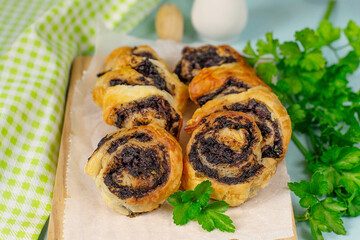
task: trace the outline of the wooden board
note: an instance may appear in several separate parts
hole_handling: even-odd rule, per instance
[[[54,191],[53,198],[52,207],[47,238],[49,240],[54,240],[63,239],[63,225],[65,205],[65,198],[72,197],[67,195],[66,186],[65,182],[66,178],[67,157],[69,154],[69,141],[71,129],[70,114],[70,109],[73,97],[76,81],[82,77],[83,71],[87,69],[91,61],[91,57],[77,57],[74,61],[72,67],[70,78],[66,108],[60,148],[57,170],[56,175]],[[278,240],[297,240],[296,228],[295,224],[294,217],[292,217],[294,236],[289,238]]]
[[[74,93],[75,85],[76,81],[82,77],[83,71],[87,69],[91,61],[91,57],[77,57],[74,61],[72,67],[70,78],[64,121],[59,154],[56,176],[55,181],[54,191],[48,231],[47,239],[53,240],[62,239],[63,233],[63,224],[65,205],[65,198],[69,197],[66,192],[66,182],[65,184],[66,177],[67,157],[69,154],[69,141],[71,128],[70,113],[70,109]]]

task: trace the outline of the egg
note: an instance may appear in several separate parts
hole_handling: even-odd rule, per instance
[[[192,23],[200,38],[204,40],[229,42],[237,40],[240,36],[240,34],[246,26],[248,15],[248,11],[246,3],[246,0],[195,0],[192,9],[191,17]]]

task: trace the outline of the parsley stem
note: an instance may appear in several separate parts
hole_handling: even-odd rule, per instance
[[[304,156],[306,155],[308,151],[298,139],[295,135],[296,134],[292,134],[292,139],[296,146],[297,146]]]
[[[338,51],[343,49],[350,46],[348,45],[350,44],[346,44],[338,47],[334,47],[335,50]]]
[[[319,136],[318,136],[311,131],[309,131],[308,134],[310,137],[310,139],[312,147],[312,152],[315,157],[315,159],[319,159],[322,154],[322,153],[324,150],[324,146],[321,144],[319,144],[320,138],[319,140]]]
[[[327,11],[326,9],[325,15],[324,15],[322,20],[329,20],[331,14],[333,10],[334,6],[336,2],[336,0],[330,0],[328,4]]]
[[[270,57],[260,57],[259,60],[270,61],[274,61],[274,58]]]
[[[337,48],[336,50],[333,46],[328,46],[333,52],[336,58],[339,60],[340,58],[337,52]]]
[[[308,133],[310,137],[310,140],[312,145],[313,151],[317,152],[318,150],[315,137],[314,133],[310,130]]]

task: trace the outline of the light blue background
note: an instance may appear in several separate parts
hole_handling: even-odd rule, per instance
[[[279,39],[281,42],[294,39],[294,34],[296,30],[300,30],[306,27],[316,28],[320,20],[325,13],[328,1],[323,0],[248,0],[249,16],[247,25],[245,29],[241,34],[238,41],[233,44],[243,49],[247,41],[251,40],[254,44],[257,39],[264,37],[265,33],[270,31],[274,33],[274,37]],[[345,27],[350,18],[360,25],[360,0],[339,0],[336,5],[330,19],[336,26]],[[309,179],[309,173],[305,169],[305,163],[302,155],[291,141],[286,159],[289,174],[292,181],[298,181],[302,179]],[[187,42],[200,41],[191,25],[190,14],[193,0],[165,0],[179,6],[185,18],[185,25],[183,42]],[[325,239],[354,240],[360,239],[360,217],[355,218],[343,218],[345,227],[347,231],[347,236],[332,234],[324,234]],[[133,30],[130,34],[138,37],[150,39],[156,39],[156,34],[154,24],[157,9]],[[309,224],[302,222],[296,222],[298,239],[312,239]],[[360,89],[360,73],[358,70],[351,78],[351,85],[356,89]],[[303,211],[298,202],[298,198],[292,194],[293,207],[296,215],[300,215]],[[44,231],[39,239],[46,239],[46,229]],[[216,18],[221,16],[213,16]]]

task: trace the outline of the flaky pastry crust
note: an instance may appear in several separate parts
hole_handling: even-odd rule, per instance
[[[102,106],[105,91],[110,87],[117,85],[150,85],[167,92],[173,96],[175,101],[176,107],[182,112],[184,113],[188,97],[188,87],[179,80],[176,74],[171,73],[163,63],[159,61],[138,56],[124,55],[120,55],[112,65],[112,70],[99,77],[95,87],[93,90],[93,98],[97,105]]]
[[[197,48],[185,47],[182,52],[182,57],[176,66],[174,72],[178,75],[180,80],[185,83],[189,84],[195,76],[199,73],[202,68],[207,68],[214,66],[219,66],[223,64],[237,62],[247,64],[245,59],[231,47],[227,45],[215,46],[210,45],[206,45]]]
[[[105,67],[103,71],[104,72],[110,71],[113,70],[113,67],[118,57],[125,55],[130,55],[135,56],[144,57],[160,61],[162,61],[165,66],[167,66],[161,59],[155,51],[150,46],[144,45],[140,45],[142,46],[129,47],[131,46],[125,46],[114,49],[108,56],[105,61]]]
[[[97,148],[89,159],[85,167],[85,171],[91,178],[95,180],[96,185],[107,205],[117,212],[124,215],[133,215],[139,213],[151,211],[158,208],[169,196],[179,188],[182,171],[182,150],[177,140],[162,128],[156,125],[149,125],[145,126],[141,126],[130,129],[121,129],[114,133],[109,134],[100,141]]]
[[[218,200],[224,200],[231,206],[237,206],[257,194],[258,190],[267,185],[271,177],[275,174],[277,163],[273,158],[261,159],[261,144],[262,137],[260,131],[252,117],[241,112],[228,111],[211,113],[204,123],[200,124],[193,132],[186,148],[186,152],[184,158],[184,166],[182,180],[182,185],[186,190],[193,189],[200,183],[206,180],[210,180],[214,189],[211,198]]]
[[[196,110],[193,115],[191,119],[186,123],[185,128],[186,132],[190,134],[198,127],[201,121],[205,121],[207,117],[212,113],[216,112],[220,112],[230,110],[234,110],[234,105],[236,109],[236,107],[241,104],[249,104],[249,102],[257,102],[265,106],[267,110],[271,112],[271,121],[275,122],[278,126],[279,133],[281,138],[281,145],[282,151],[280,155],[273,158],[276,158],[278,162],[284,158],[286,154],[292,131],[290,118],[285,108],[281,103],[275,94],[269,91],[264,87],[260,86],[249,89],[248,91],[237,94],[233,94],[227,95],[221,98],[209,101],[204,105]],[[257,118],[261,120],[262,116],[254,117],[257,122]],[[266,142],[262,143],[266,145]]]
[[[105,123],[116,126],[120,128],[133,128],[134,126],[150,124],[151,123],[155,123],[167,130],[174,136],[178,138],[179,136],[183,118],[181,112],[177,110],[173,99],[171,95],[152,86],[129,86],[120,85],[109,88],[104,95],[103,108],[103,116]]]
[[[271,92],[271,88],[266,85],[257,75],[255,70],[246,63],[242,62],[236,62],[234,63],[224,64],[220,66],[214,66],[209,68],[205,68],[200,71],[197,76],[195,76],[189,85],[189,92],[191,100],[197,104],[201,106],[211,99],[220,98],[226,95],[231,94],[239,93],[247,90],[254,87],[258,86],[262,86],[266,87]]]

